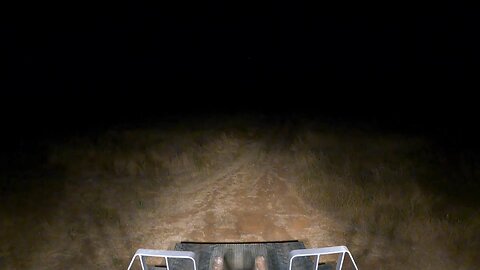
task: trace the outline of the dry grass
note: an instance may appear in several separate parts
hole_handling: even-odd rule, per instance
[[[477,269],[476,252],[480,247],[480,213],[476,207],[464,207],[433,191],[435,187],[424,184],[435,185],[435,179],[425,178],[438,176],[437,171],[448,169],[432,165],[432,156],[435,152],[428,142],[418,138],[394,136],[356,130],[342,131],[324,130],[320,132],[305,131],[299,133],[295,142],[291,145],[292,159],[302,194],[315,207],[325,209],[350,227],[345,232],[350,245],[360,259],[360,265],[375,265],[381,269],[401,269],[412,267],[423,269]]]
[[[327,211],[346,226],[343,234],[361,266],[382,269],[402,269],[413,265],[423,269],[476,269],[475,256],[480,247],[480,210],[452,202],[425,183],[436,184],[428,178],[437,176],[437,166],[430,163],[433,151],[428,142],[418,138],[380,134],[351,129],[347,131],[312,125],[282,126],[269,126],[242,120],[228,121],[215,119],[211,122],[187,125],[166,125],[162,128],[111,131],[97,136],[73,138],[65,142],[52,145],[44,169],[55,174],[27,179],[29,184],[1,199],[0,216],[0,269],[76,269],[125,268],[133,252],[143,244],[148,243],[145,223],[168,209],[169,202],[162,198],[163,192],[173,192],[187,182],[204,181],[218,169],[237,158],[248,143],[255,142],[264,146],[261,155],[279,155],[292,180],[304,198],[313,206]]]
[[[3,207],[1,207],[0,254],[3,264],[12,269],[74,269],[125,268],[131,255],[144,242],[145,232],[142,232],[142,222],[148,222],[149,217],[158,213],[158,209],[164,209],[168,202],[159,201],[163,192],[170,192],[186,181],[193,181],[207,178],[211,172],[236,158],[242,150],[242,146],[249,137],[248,131],[235,131],[218,128],[213,123],[209,128],[175,125],[169,128],[113,131],[94,137],[77,137],[61,144],[53,144],[44,168],[58,172],[56,177],[47,179],[42,178],[28,179],[29,185],[2,199]]]

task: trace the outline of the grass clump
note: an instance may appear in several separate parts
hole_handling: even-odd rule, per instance
[[[314,207],[324,209],[348,225],[345,234],[348,242],[360,256],[376,253],[387,258],[400,257],[409,265],[429,269],[444,269],[448,266],[463,269],[475,269],[475,250],[480,249],[479,228],[480,217],[478,208],[465,207],[458,201],[450,201],[449,197],[438,192],[436,183],[447,179],[435,179],[441,172],[452,168],[438,166],[433,158],[442,158],[435,155],[436,149],[428,142],[420,138],[380,134],[363,131],[347,133],[339,131],[321,132],[298,132],[296,141],[290,147],[297,174],[301,193]],[[368,264],[369,256],[361,256],[363,263]],[[398,265],[388,269],[402,269],[406,265]],[[455,186],[455,182],[451,182],[449,187]],[[378,257],[371,260],[383,260]]]

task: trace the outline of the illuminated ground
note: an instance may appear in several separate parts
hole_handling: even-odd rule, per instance
[[[155,241],[153,246],[160,246],[164,248],[172,247],[174,243],[182,240],[199,241],[270,241],[292,239],[304,239],[313,246],[338,244],[335,238],[335,224],[320,210],[309,208],[291,186],[286,174],[282,174],[287,168],[283,164],[275,163],[272,157],[261,156],[255,144],[248,146],[246,152],[236,160],[215,173],[210,179],[198,180],[184,186],[174,186],[165,199],[172,202],[168,207],[168,213],[159,218],[155,234],[163,236]],[[184,198],[176,201],[175,198]]]
[[[97,138],[85,137],[51,145],[47,156],[35,174],[11,175],[10,191],[0,198],[0,269],[124,269],[137,248],[170,249],[179,241],[250,241],[301,240],[309,247],[344,245],[349,247],[361,269],[403,269],[407,266],[421,265],[425,269],[448,269],[453,265],[472,265],[474,254],[470,251],[479,245],[478,234],[479,217],[477,208],[463,208],[421,186],[424,177],[439,177],[424,161],[431,153],[419,139],[353,131],[343,132],[305,127],[283,125],[259,127],[253,123],[244,128],[222,127],[211,124],[204,128],[180,126],[107,132]]]

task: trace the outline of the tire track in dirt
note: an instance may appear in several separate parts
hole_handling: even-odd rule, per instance
[[[181,241],[205,241],[209,242],[242,241],[273,241],[297,239],[303,240],[307,245],[312,247],[316,246],[339,245],[339,236],[335,229],[336,224],[324,213],[317,209],[311,209],[296,192],[292,182],[281,175],[281,171],[274,159],[276,153],[262,154],[260,144],[252,144],[245,147],[243,155],[226,167],[218,171],[208,179],[199,179],[190,184],[178,187],[176,191],[165,195],[170,197],[167,201],[175,202],[170,210],[162,216],[162,222],[157,223],[155,235],[159,237],[152,243],[154,248],[173,248],[174,243]]]

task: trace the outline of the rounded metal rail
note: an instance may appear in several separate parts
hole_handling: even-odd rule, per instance
[[[293,249],[288,254],[288,260],[283,265],[278,265],[276,266],[282,269],[271,269],[274,270],[318,270],[319,261],[321,256],[326,255],[339,254],[336,265],[336,270],[341,270],[343,266],[345,258],[345,254],[347,253],[355,269],[355,270],[359,270],[350,252],[346,246],[332,246],[334,247],[329,247],[310,249]],[[146,260],[147,257],[159,257],[165,259],[166,270],[170,270],[169,258],[172,259],[183,259],[192,261],[193,265],[193,270],[197,270],[198,264],[197,256],[195,252],[183,250],[164,250],[142,249],[138,249],[132,259],[127,269],[130,270],[136,258],[138,257],[142,268],[142,270],[149,270]],[[302,269],[311,267],[311,263],[301,266],[294,267],[294,263],[295,259],[301,260],[306,257],[316,257],[316,261],[314,265],[313,269]],[[207,265],[200,265],[200,268],[206,270],[212,270],[212,266],[210,263],[210,267]],[[190,268],[183,265],[183,262],[182,265],[177,265],[175,268],[179,267],[183,269],[174,269],[175,270],[191,270],[182,268]],[[276,248],[274,252],[280,252]],[[285,252],[285,259],[287,259]],[[288,269],[286,266],[288,262]]]
[[[167,270],[171,270],[168,262],[168,258],[183,259],[187,259],[193,261],[193,270],[197,270],[197,266],[195,256],[196,258],[195,252],[185,251],[178,251],[164,250],[142,249],[138,249],[132,259],[129,265],[128,270],[130,270],[134,262],[137,257],[139,258],[142,270],[149,270],[145,258],[148,257],[157,257],[164,258]]]
[[[326,255],[339,254],[336,266],[336,270],[342,270],[345,254],[348,254],[350,258],[355,269],[358,270],[358,268],[350,252],[346,246],[334,246],[330,247],[311,249],[304,249],[292,250],[289,255],[289,270],[292,270],[292,264],[294,259],[299,257],[303,257],[316,256],[315,270],[317,270],[321,255]]]

